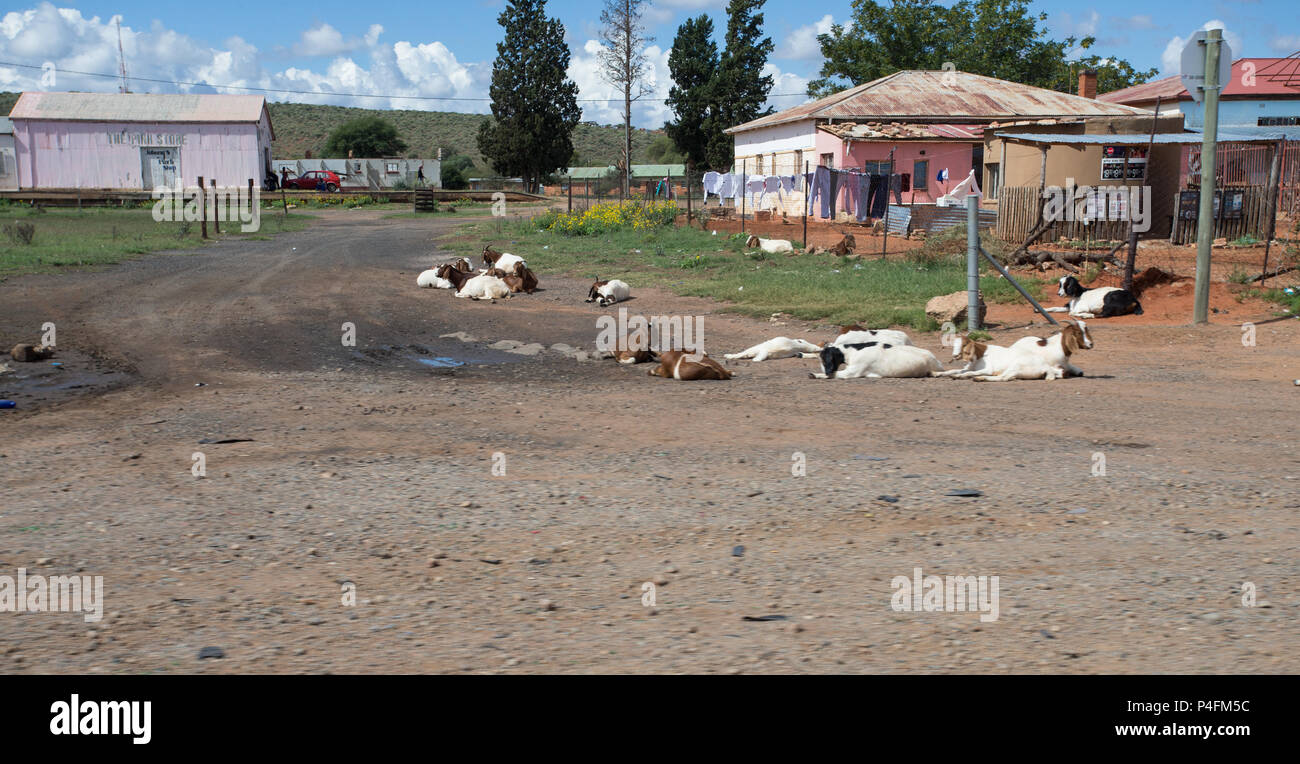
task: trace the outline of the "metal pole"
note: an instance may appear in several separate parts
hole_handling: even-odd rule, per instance
[[[689,228],[691,224],[692,203],[691,202],[691,183],[692,165],[689,161],[686,166],[685,183],[687,210],[687,214],[686,227]]]
[[[1130,194],[1127,200],[1129,207],[1129,225],[1128,246],[1123,277],[1122,287],[1126,290],[1132,289],[1137,251],[1137,234],[1134,227],[1135,223],[1135,201]],[[1157,128],[1161,105],[1161,97],[1157,97],[1154,109],[1152,124],[1147,150],[1145,173],[1144,178],[1144,187],[1151,187],[1152,171],[1154,163],[1154,139]],[[1147,215],[1151,215],[1153,210],[1146,210]],[[1126,187],[1128,182],[1126,169]]]
[[[1059,325],[1055,318],[1042,307],[1009,273],[999,262],[980,247],[979,252],[1009,282],[1029,301],[1036,311],[1045,317],[1047,321],[1054,325]]]
[[[568,198],[567,213],[572,214],[572,204],[573,200],[572,187],[572,179],[571,175],[568,179]]]
[[[803,230],[803,247],[805,252],[810,249],[807,234],[807,224],[810,211],[810,184],[807,179],[809,167],[809,161],[805,160],[804,176],[805,194],[805,213],[802,224]]]
[[[980,249],[978,231],[978,197],[971,193],[966,199],[967,215],[967,280],[968,302],[968,330],[972,331],[980,329],[979,304],[979,289],[978,254]]]
[[[201,211],[201,235],[203,239],[208,239],[207,226],[207,208],[205,196],[204,177],[199,175],[198,180],[198,201]]]
[[[1205,114],[1201,161],[1201,181],[1198,221],[1198,244],[1194,300],[1194,323],[1201,324],[1208,322],[1208,309],[1210,281],[1211,249],[1215,233],[1213,207],[1215,184],[1215,159],[1218,119],[1219,85],[1218,78],[1222,29],[1207,30],[1206,44],[1204,99]]]

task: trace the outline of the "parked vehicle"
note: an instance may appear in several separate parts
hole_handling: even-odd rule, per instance
[[[332,193],[338,191],[342,184],[340,176],[332,171],[324,170],[314,170],[295,177],[290,177],[283,182],[284,188],[293,188],[305,190],[319,190]]]

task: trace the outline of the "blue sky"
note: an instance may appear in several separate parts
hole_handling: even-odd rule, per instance
[[[299,91],[267,93],[273,100],[454,111],[487,111],[487,84],[500,28],[496,22],[503,0],[467,0],[451,3],[392,1],[373,6],[336,0],[164,4],[140,1],[51,3],[11,0],[14,7],[0,18],[0,89],[115,90],[117,82],[74,72],[116,73],[118,64],[115,18],[120,14],[129,75],[133,77]],[[1138,66],[1176,74],[1177,51],[1188,34],[1212,21],[1221,22],[1236,56],[1278,56],[1300,51],[1300,15],[1293,0],[1149,0],[1145,2],[1039,0],[1032,7],[1047,14],[1052,37],[1092,35],[1099,39],[1095,52],[1120,56]],[[777,79],[771,104],[779,109],[800,103],[808,80],[816,77],[820,64],[815,34],[850,18],[850,0],[811,4],[800,0],[768,0],[765,10],[766,32],[777,46],[767,70]],[[596,0],[550,0],[549,11],[565,23],[573,56],[570,75],[580,85],[585,118],[609,124],[620,120],[614,90],[601,81],[595,67],[596,36],[600,3]],[[647,50],[656,91],[635,109],[638,126],[659,127],[668,115],[661,101],[669,86],[666,59],[676,28],[687,17],[703,12],[712,14],[720,38],[725,25],[724,0],[656,0],[646,16],[655,41]],[[158,92],[204,89],[133,80],[132,90]],[[42,70],[4,65],[54,63],[55,84],[41,88]]]

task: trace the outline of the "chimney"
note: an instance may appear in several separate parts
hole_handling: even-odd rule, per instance
[[[1081,97],[1095,100],[1097,87],[1097,71],[1089,69],[1081,72],[1079,76],[1078,87],[1078,95]]]

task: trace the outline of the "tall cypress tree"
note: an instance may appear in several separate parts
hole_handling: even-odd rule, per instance
[[[760,11],[766,0],[730,0],[727,8],[728,20],[725,44],[713,90],[718,111],[710,131],[709,162],[715,168],[730,168],[734,160],[734,143],[732,137],[720,131],[725,128],[739,125],[770,113],[764,106],[773,84],[773,77],[761,73],[774,46],[770,38],[762,37],[763,15]]]
[[[664,125],[665,132],[694,168],[709,168],[708,148],[710,141],[710,129],[716,128],[716,117],[712,92],[719,61],[717,46],[712,40],[713,23],[706,13],[695,18],[689,19],[679,27],[667,62],[674,85],[670,88],[667,103],[677,119]]]
[[[574,152],[571,134],[582,117],[577,102],[578,87],[566,75],[571,53],[564,39],[565,29],[558,19],[546,17],[544,0],[507,0],[507,6],[497,20],[505,30],[504,39],[497,46],[490,89],[492,118],[481,125],[477,138],[479,149],[498,174],[523,177],[529,190],[535,191],[544,177],[567,166]]]

